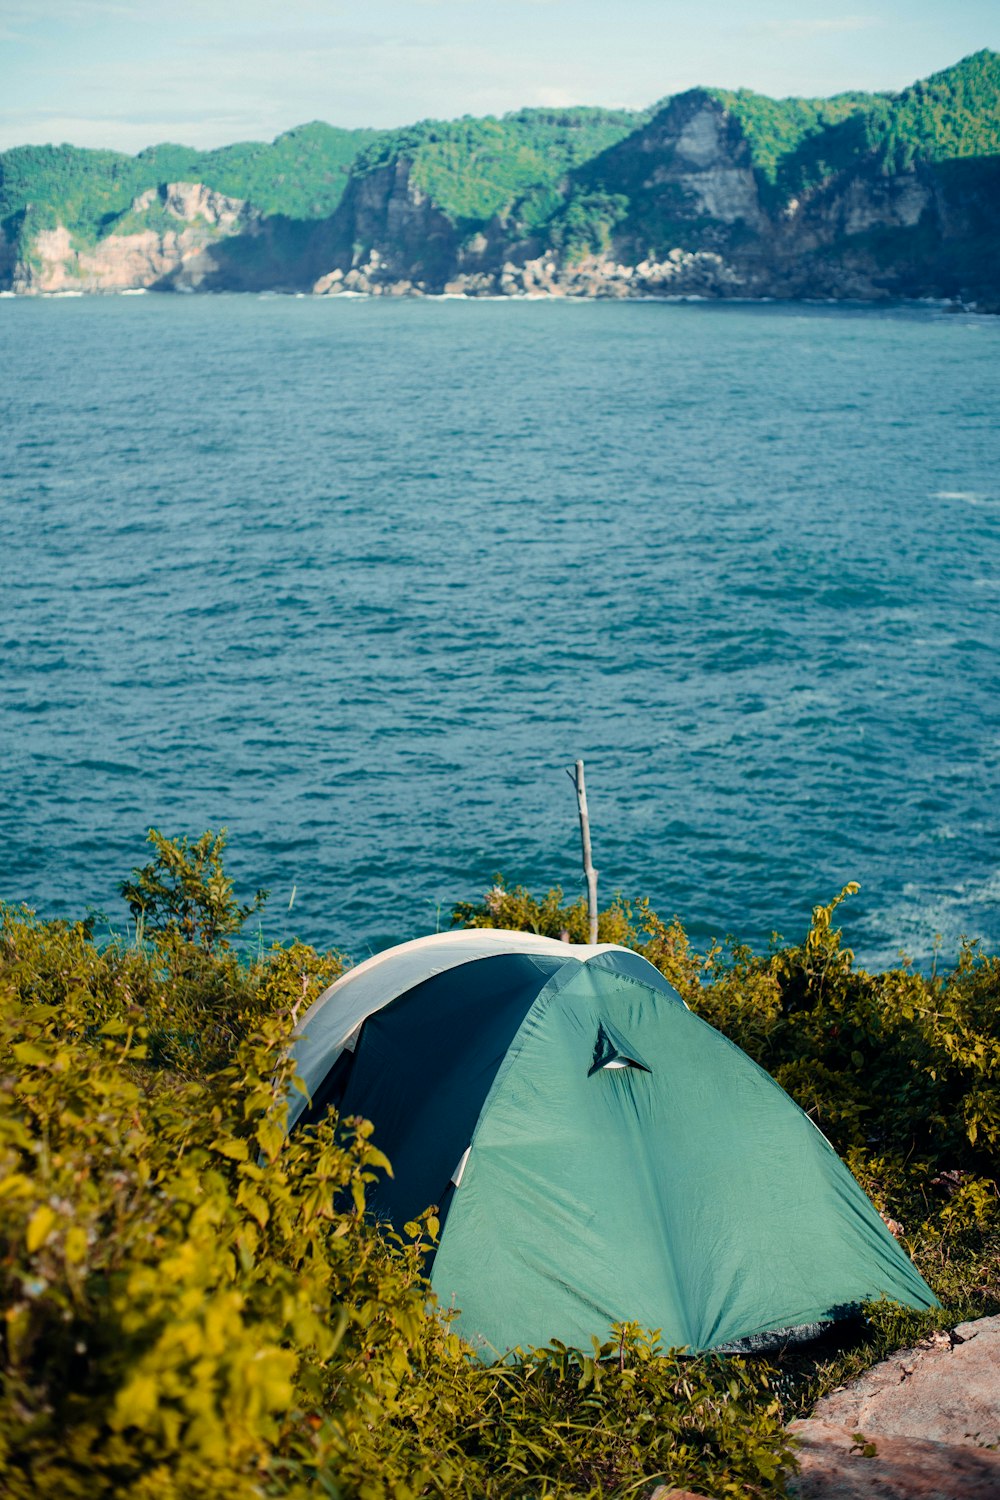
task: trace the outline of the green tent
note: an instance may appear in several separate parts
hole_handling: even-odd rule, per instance
[[[703,1350],[838,1317],[863,1300],[885,1296],[914,1308],[933,1306],[934,1296],[821,1132],[775,1082],[737,1047],[692,1012],[653,966],[632,951],[609,945],[572,946],[530,934],[468,929],[418,940],[378,955],[336,981],[305,1015],[295,1057],[311,1099],[293,1098],[290,1122],[315,1120],[331,1107],[371,1119],[395,1174],[380,1183],[372,1210],[398,1228],[434,1203],[443,1223],[430,1277],[440,1303],[459,1309],[456,1327],[488,1359],[554,1338],[586,1349],[618,1320],[660,1330],[663,1344]]]

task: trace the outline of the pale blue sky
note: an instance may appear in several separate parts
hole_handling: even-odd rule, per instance
[[[897,89],[984,46],[1000,47],[1000,5],[994,0],[722,0],[711,6],[668,0],[621,0],[617,8],[595,0],[389,0],[349,5],[330,0],[179,0],[0,0],[0,147],[53,141],[134,151],[162,139],[209,147],[246,138],[265,138],[317,117],[344,126],[404,124],[428,116],[498,113],[524,105],[585,103],[637,107],[696,84],[746,86],[773,95],[830,93],[851,88]]]

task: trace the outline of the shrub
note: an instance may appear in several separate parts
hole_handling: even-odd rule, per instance
[[[474,1361],[436,1310],[421,1262],[436,1225],[429,1214],[406,1241],[380,1231],[363,1214],[369,1184],[388,1167],[363,1120],[333,1118],[286,1138],[283,1103],[292,1078],[287,1048],[302,1009],[341,970],[342,960],[295,944],[242,964],[230,949],[212,952],[165,922],[147,944],[98,948],[84,924],[40,923],[25,911],[4,909],[0,918],[0,1475],[10,1500],[46,1495],[171,1500],[259,1497],[469,1495],[638,1493],[658,1477],[698,1483],[710,1495],[772,1493],[788,1452],[777,1407],[756,1373],[721,1362],[654,1359],[650,1343],[625,1329],[610,1368],[560,1348],[528,1354],[524,1364],[487,1370]]]
[[[625,1324],[613,1342],[585,1353],[553,1345],[489,1369],[473,1360],[436,1307],[422,1265],[437,1226],[429,1211],[404,1239],[382,1232],[364,1214],[368,1188],[388,1166],[364,1120],[333,1118],[285,1137],[284,1099],[294,1080],[287,1049],[302,1011],[343,968],[343,959],[296,943],[244,958],[227,946],[249,908],[210,877],[221,870],[221,844],[209,834],[194,845],[157,843],[156,881],[143,941],[98,947],[86,925],[37,921],[27,910],[0,909],[0,1474],[10,1500],[46,1495],[153,1500],[277,1497],[553,1496],[642,1495],[662,1481],[718,1497],[780,1495],[792,1460],[782,1421],[823,1389],[929,1327],[1000,1308],[996,1181],[997,962],[967,946],[952,974],[928,979],[905,967],[878,976],[858,970],[832,924],[837,902],[818,908],[805,942],[758,957],[738,947],[694,954],[679,923],[664,923],[644,902],[615,901],[601,917],[600,936],[642,950],[701,1012],[775,1072],[822,1124],[948,1306],[924,1317],[882,1305],[869,1309],[866,1340],[849,1352],[787,1355],[777,1364],[659,1350],[655,1337]],[[461,920],[586,938],[586,911],[554,890],[540,900],[499,880],[481,903],[458,908]],[[200,862],[202,885],[171,893]]]
[[[120,889],[141,932],[159,936],[165,934],[200,944],[205,950],[228,946],[227,938],[239,932],[250,915],[261,909],[269,892],[259,889],[252,902],[241,906],[234,897],[233,886],[223,867],[222,856],[228,834],[224,828],[217,835],[209,829],[190,846],[188,839],[170,840],[151,827],[147,836],[156,856],[148,865],[133,870],[131,879],[123,882]]]

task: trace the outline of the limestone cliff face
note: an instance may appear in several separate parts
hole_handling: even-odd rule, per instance
[[[738,224],[759,232],[766,224],[749,146],[737,122],[713,97],[698,89],[676,97],[644,130],[620,143],[587,167],[585,179],[613,192],[625,183],[638,213],[646,217],[656,211],[684,223],[707,219],[728,229]]]
[[[136,227],[111,233],[92,246],[79,246],[65,227],[41,231],[12,267],[12,290],[26,294],[74,291],[102,292],[154,287],[163,289],[198,288],[218,280],[223,270],[218,246],[228,237],[257,233],[259,218],[244,202],[212,191],[197,183],[170,183],[136,197],[123,219]],[[157,227],[142,228],[142,219],[156,213]]]
[[[339,250],[328,247],[329,266],[312,284],[318,293],[414,294],[428,291],[472,295],[621,297],[632,296],[833,296],[872,300],[892,296],[949,294],[930,276],[919,277],[905,248],[907,233],[920,227],[941,233],[939,198],[930,168],[886,176],[875,164],[837,176],[803,198],[775,206],[772,193],[765,199],[748,142],[736,117],[714,95],[695,89],[672,100],[648,125],[595,158],[563,185],[566,193],[618,195],[628,201],[627,215],[612,229],[605,252],[570,258],[545,239],[545,228],[524,239],[515,223],[496,220],[463,242],[454,223],[414,184],[411,164],[401,160],[352,183],[340,209]],[[898,236],[896,264],[874,243],[885,234]]]
[[[651,296],[884,298],[913,296],[966,298],[988,308],[998,303],[994,250],[1000,238],[1000,160],[917,164],[891,173],[875,158],[859,160],[798,197],[780,203],[754,166],[752,151],[738,118],[714,94],[694,89],[673,99],[644,126],[566,176],[559,186],[561,205],[544,224],[519,219],[519,204],[484,224],[459,222],[425,191],[413,162],[404,155],[353,174],[335,214],[321,221],[267,217],[242,200],[195,183],[172,182],[142,193],[97,244],[78,243],[64,226],[36,233],[31,243],[12,245],[0,236],[0,283],[20,292],[110,291],[134,289],[301,290],[319,294],[418,295],[429,294],[603,297]],[[590,254],[568,249],[570,226],[591,211],[599,216]]]
[[[412,163],[402,156],[390,164],[352,178],[336,213],[323,230],[318,231],[311,252],[315,269],[322,268],[312,285],[319,291],[386,289],[412,291],[439,290],[459,251],[459,237],[454,224],[414,180]]]

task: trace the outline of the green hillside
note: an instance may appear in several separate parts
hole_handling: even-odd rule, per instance
[[[329,216],[340,201],[352,160],[378,136],[371,130],[347,131],[318,122],[290,130],[271,143],[245,142],[205,152],[170,143],[153,146],[134,156],[104,150],[87,150],[68,145],[15,148],[0,155],[0,221],[16,231],[26,214],[31,230],[52,227],[59,222],[84,239],[94,240],[109,230],[138,194],[167,181],[199,181],[219,192],[249,200],[265,213],[305,219]]]
[[[905,170],[915,159],[937,162],[960,157],[989,156],[1000,152],[1000,54],[985,49],[897,94],[846,93],[827,100],[772,99],[744,90],[734,93],[718,90],[708,91],[736,116],[750,145],[754,163],[763,183],[775,190],[770,196],[786,200],[871,157],[887,171]]]
[[[938,161],[967,157],[984,157],[1000,153],[1000,53],[982,49],[952,67],[914,84],[895,97],[891,114],[886,121],[884,147],[899,166],[898,154],[914,153],[927,160]]]
[[[649,113],[582,108],[554,110],[527,109],[500,117],[464,118],[452,122],[428,121],[383,135],[360,155],[354,170],[359,174],[376,170],[402,157],[413,162],[413,180],[454,222],[485,222],[497,214],[506,214],[517,200],[528,194],[557,196],[561,178],[646,123]]]
[[[178,220],[159,201],[135,215],[128,211],[134,198],[167,182],[195,182],[250,203],[265,219],[251,234],[231,234],[214,254],[218,286],[310,286],[335,266],[347,272],[371,250],[403,280],[438,288],[479,256],[486,275],[496,274],[506,258],[523,261],[552,249],[562,265],[575,264],[595,250],[634,264],[678,250],[747,259],[757,253],[772,228],[792,199],[806,200],[828,184],[834,197],[855,180],[878,222],[879,179],[921,165],[924,195],[935,176],[935,206],[918,234],[887,221],[867,249],[851,235],[851,254],[867,255],[866,269],[834,274],[816,262],[824,296],[834,287],[908,288],[911,295],[955,295],[973,288],[992,305],[996,238],[995,166],[1000,156],[1000,54],[985,49],[895,94],[843,93],[828,99],[772,99],[749,90],[692,89],[642,111],[593,108],[525,109],[499,117],[427,120],[394,130],[342,130],[316,121],[285,133],[272,142],[243,142],[205,153],[167,142],[133,155],[68,146],[20,147],[0,155],[0,222],[19,265],[39,274],[44,258],[33,251],[38,231],[62,223],[73,233],[77,250],[115,232],[176,228]],[[680,132],[701,110],[722,109],[719,165],[751,162],[757,183],[742,180],[745,208],[715,215],[688,179],[683,154],[672,165]],[[430,217],[404,192],[403,176],[439,211]],[[488,238],[467,255],[476,233],[492,225]],[[15,281],[14,259],[5,248],[5,274]],[[796,273],[781,286],[807,285]]]

